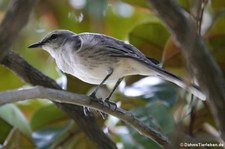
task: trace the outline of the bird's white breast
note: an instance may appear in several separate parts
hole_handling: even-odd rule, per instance
[[[85,59],[76,54],[76,52],[66,49],[68,50],[66,50],[59,52],[57,58],[55,58],[57,66],[59,67],[59,69],[66,73],[70,74],[76,77],[85,82],[92,84],[98,84],[104,79],[108,72],[107,73],[108,69],[107,70],[106,66],[92,67],[92,62],[87,59]]]
[[[56,61],[56,63],[60,70],[61,70],[66,73],[70,74],[76,77],[85,82],[92,84],[100,84],[105,77],[111,72],[109,71],[113,71],[112,75],[110,77],[105,83],[117,81],[119,78],[130,75],[137,75],[135,74],[148,75],[152,73],[148,67],[143,67],[143,64],[142,64],[136,60],[129,58],[113,58],[109,56],[110,57],[102,58],[105,56],[97,57],[99,58],[93,57],[93,55],[97,49],[94,49],[90,47],[91,48],[87,50],[87,53],[81,52],[82,48],[77,51],[74,50],[70,45],[71,44],[65,44],[64,46],[59,49],[55,50],[56,52],[53,54]],[[87,48],[90,43],[83,42],[83,45],[88,46],[84,48]],[[92,45],[94,45],[93,42]]]
[[[125,76],[138,74],[147,75],[151,74],[148,67],[144,68],[138,61],[128,58],[121,58],[118,62],[114,63],[111,63],[110,66],[104,63],[100,63],[96,66],[90,59],[85,59],[81,57],[74,52],[68,52],[62,51],[56,60],[56,63],[59,68],[60,69],[64,72],[72,75],[76,77],[85,82],[92,84],[100,84],[102,81],[110,71],[111,68],[113,71],[112,75],[110,77],[106,82],[107,83],[116,81],[120,78]],[[137,69],[141,69],[142,70],[137,70]],[[72,56],[70,55],[75,54]]]

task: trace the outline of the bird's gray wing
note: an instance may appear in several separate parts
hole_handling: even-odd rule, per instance
[[[105,35],[97,34],[88,34],[90,35],[94,38],[90,38],[95,41],[93,46],[98,46],[99,50],[100,48],[102,53],[104,51],[108,54],[113,57],[124,57],[136,59],[138,61],[148,66],[150,69],[154,71],[160,76],[166,80],[167,80],[174,83],[183,88],[185,88],[199,98],[204,100],[205,97],[203,93],[199,90],[198,86],[194,85],[187,85],[183,79],[165,70],[158,66],[159,63],[155,60],[151,58],[148,58],[136,48],[135,47],[120,40]]]
[[[115,38],[104,35],[98,34],[94,34],[94,38],[93,39],[97,41],[97,46],[98,46],[110,52],[112,57],[124,57],[133,58],[139,61],[141,61],[148,64],[158,65],[159,63],[158,61],[152,58],[148,58],[137,49],[137,48],[130,44],[128,44],[123,41],[116,39]]]

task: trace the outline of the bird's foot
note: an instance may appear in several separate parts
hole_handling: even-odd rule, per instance
[[[102,98],[97,98],[95,94],[96,93],[92,93],[90,96],[91,98],[91,102],[97,102],[102,105],[103,108],[104,106],[104,100],[103,102]],[[96,110],[101,116],[104,120],[105,119],[107,115],[107,114],[104,113],[98,110]],[[90,113],[90,110],[88,107],[89,111]]]
[[[87,116],[91,116],[92,114],[92,112],[91,112],[89,107],[85,107],[84,105],[83,109],[84,115]]]
[[[114,109],[112,110],[116,110],[117,108],[117,104],[116,103],[111,101],[107,98],[103,101],[107,104],[108,104],[108,105],[111,110],[111,105],[112,105]]]

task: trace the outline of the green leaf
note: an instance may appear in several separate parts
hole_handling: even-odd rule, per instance
[[[215,11],[224,11],[225,7],[225,1],[221,0],[214,0],[210,1],[212,9]]]
[[[63,134],[69,130],[69,128],[71,128],[72,121],[68,121],[65,125],[59,127],[55,127],[43,128],[32,133],[33,140],[39,149],[49,149],[52,145],[52,144],[56,142],[56,140],[62,136]]]
[[[161,63],[163,64],[164,68],[172,67],[173,68],[175,67],[176,69],[180,68],[184,68],[185,64],[184,63],[184,59],[182,54],[181,53],[181,49],[176,45],[175,41],[172,36],[170,36],[165,45],[164,48],[163,52],[162,61]]]
[[[161,149],[161,148],[158,144],[146,137],[142,136],[133,129],[129,127],[129,132],[130,130],[129,134],[122,134],[120,135],[121,139],[122,144],[123,142],[124,149],[138,149],[136,148],[141,149]]]
[[[159,129],[159,127],[162,131],[163,132],[167,134],[171,133],[174,129],[175,127],[175,123],[171,112],[167,105],[164,102],[160,101],[155,101],[148,103],[146,106],[137,108],[132,110],[132,111],[136,117],[137,116],[139,119],[144,121],[144,123],[150,126],[156,128],[154,129]]]
[[[150,4],[145,0],[121,0],[124,2],[134,6],[137,6],[145,8],[149,8]]]
[[[158,101],[154,101],[146,105],[146,106],[133,109],[132,112],[137,118],[147,125],[166,134],[169,134],[173,132],[175,128],[175,123],[173,119],[173,117],[168,107],[162,102]],[[142,136],[135,130],[129,127],[129,133],[127,134],[121,134],[120,136],[124,146],[128,149],[136,148],[145,149],[149,148],[154,149],[160,149],[161,147],[156,143],[152,140],[149,140],[149,138]]]
[[[101,22],[104,27],[102,31],[102,33],[109,35],[122,40],[127,39],[128,35],[129,32],[137,25],[144,22],[151,21],[159,21],[159,18],[151,14],[147,11],[138,11],[138,8],[125,4],[121,2],[115,2],[114,5],[109,6],[106,12],[106,15],[103,21],[104,22]]]
[[[3,68],[0,64],[0,76],[3,76],[0,79],[0,90],[5,90],[19,87],[23,85],[25,83],[21,81],[22,80],[17,77],[19,76],[17,76],[8,69],[7,70],[4,66]]]
[[[224,59],[225,55],[224,49],[225,51],[225,43],[224,45],[225,39],[225,27],[224,29],[225,23],[225,19],[224,17],[220,17],[214,22],[212,28],[208,31],[206,39],[213,55],[215,59],[220,66],[224,73],[225,71],[225,63]]]
[[[11,149],[15,148],[20,149],[35,149],[36,147],[33,142],[31,138],[29,138],[20,131],[18,129],[13,129],[10,133],[10,135],[7,139],[7,143],[6,141],[3,148],[7,149]]]
[[[214,21],[212,26],[207,34],[207,36],[220,35],[221,35],[225,34],[225,30],[224,26],[225,24],[225,20],[224,16],[222,16],[218,17],[216,20],[212,20]]]
[[[125,88],[124,92],[127,96],[140,97],[143,99],[144,99],[151,102],[156,100],[163,101],[166,105],[171,107],[172,106],[175,104],[177,97],[177,87],[173,84],[169,82],[165,82],[160,80],[160,79],[152,77],[146,77]]]
[[[32,117],[31,122],[31,128],[34,130],[36,130],[47,126],[50,125],[58,123],[65,122],[67,120],[67,116],[59,109],[53,104],[52,104],[45,106],[37,110]]]
[[[22,113],[18,107],[13,104],[6,104],[8,105],[1,106],[0,109],[0,117],[11,125],[17,128],[24,134],[29,137],[31,137],[31,129],[27,120],[23,113]]]
[[[0,144],[3,144],[4,143],[12,128],[12,126],[4,120],[0,118],[0,127],[1,125],[0,130]]]
[[[177,0],[177,1],[184,9],[189,10],[190,8],[190,1],[188,0]]]
[[[167,30],[161,23],[157,22],[147,22],[149,23],[144,23],[137,26],[129,33],[129,39],[130,43],[136,47],[140,50],[147,56],[160,60],[162,56],[163,50],[167,40],[168,40],[169,36],[169,34]]]

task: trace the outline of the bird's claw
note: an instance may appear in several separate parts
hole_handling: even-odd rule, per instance
[[[93,100],[93,102],[97,102],[102,105],[104,106],[104,100],[103,102],[102,98],[97,98],[95,94],[96,93],[93,93],[88,96],[92,98],[90,98],[92,103]],[[97,111],[101,116],[104,120],[106,118],[106,114],[102,112],[97,110]],[[91,112],[89,108],[85,107],[84,110],[85,116],[88,112],[90,115]]]
[[[92,98],[90,98],[92,103],[93,100],[93,102],[97,102],[102,105],[103,108],[106,103],[108,107],[111,108],[112,105],[114,108],[113,110],[116,110],[117,109],[117,105],[116,103],[111,101],[107,98],[104,100],[101,99],[103,98],[97,98],[95,94],[96,93],[93,93],[88,96]],[[91,112],[89,108],[88,107],[84,107],[84,112],[86,116],[90,115]],[[105,113],[98,111],[97,111],[101,116],[104,120],[106,116],[106,115]]]
[[[93,113],[90,111],[90,108],[84,106],[83,109],[84,114],[85,116],[89,116]]]
[[[114,109],[112,110],[116,110],[117,108],[117,104],[114,102],[113,102],[106,98],[104,101],[107,105],[108,103],[108,105],[111,110],[111,105],[113,105]]]

